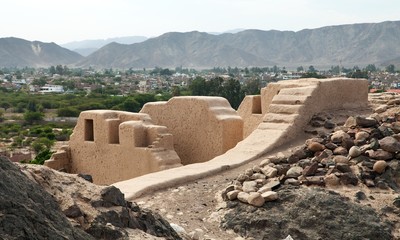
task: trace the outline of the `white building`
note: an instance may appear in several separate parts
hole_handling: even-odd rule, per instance
[[[42,93],[63,93],[64,91],[63,86],[59,85],[46,85],[42,87],[41,87],[39,92]]]

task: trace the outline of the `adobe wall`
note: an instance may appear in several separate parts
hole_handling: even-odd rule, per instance
[[[282,81],[268,85],[263,91],[259,100],[254,96],[247,97],[242,105],[244,116],[250,116],[255,112],[256,116],[251,119],[261,121],[250,134],[233,148],[207,162],[192,164],[156,173],[148,174],[137,178],[124,181],[113,184],[125,194],[126,199],[131,200],[139,196],[156,190],[173,186],[221,172],[227,169],[232,168],[257,159],[272,150],[304,133],[304,128],[314,114],[327,110],[360,108],[368,106],[368,81],[359,79],[336,78],[332,79],[306,79],[287,81]],[[252,118],[244,117],[245,123]],[[252,105],[253,100],[257,106]]]
[[[92,175],[93,179],[96,184],[110,184],[115,182],[132,178],[145,174],[174,167],[181,166],[180,160],[173,148],[173,138],[165,126],[153,125],[150,118],[147,114],[105,110],[82,111],[69,142],[69,147],[63,149],[54,155],[50,161],[46,161],[45,165],[58,169],[63,168],[67,171],[73,173],[83,173]]]
[[[167,102],[146,103],[140,112],[149,114],[154,123],[160,125],[167,127],[174,137],[174,147],[182,161],[183,165],[208,161],[216,156],[220,155],[232,148],[243,139],[243,120],[230,105],[228,101],[221,97],[210,97],[187,96],[183,97],[174,97]]]

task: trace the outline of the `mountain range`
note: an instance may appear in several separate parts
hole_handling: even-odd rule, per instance
[[[131,44],[124,44],[112,42],[99,49],[86,57],[77,56],[68,63],[78,67],[111,68],[142,68],[165,67],[174,68],[178,66],[190,68],[205,68],[235,66],[239,67],[252,66],[271,66],[276,65],[292,68],[313,65],[317,67],[327,68],[338,65],[349,67],[371,64],[382,66],[393,64],[400,67],[400,21],[389,21],[380,23],[366,23],[331,26],[314,29],[306,29],[299,31],[278,31],[246,30],[235,33],[212,34],[194,31],[184,33],[172,32],[140,42]],[[30,63],[36,65],[46,63],[41,58],[35,59],[31,58],[27,60],[20,56],[36,55],[33,47],[35,43],[40,45],[43,52],[46,45],[39,42],[28,42],[30,47],[25,47],[24,50],[14,47],[8,51],[13,58],[12,64],[19,66]],[[51,43],[54,48],[50,51],[54,55],[61,54],[60,60],[71,56],[71,51]],[[4,39],[0,39],[0,66],[4,66],[7,61],[3,60]],[[17,41],[21,40],[8,38],[8,42]]]
[[[83,59],[81,55],[77,53],[61,47],[54,43],[45,43],[38,41],[29,41],[22,39],[10,37],[8,38],[0,38],[0,67],[47,67],[51,65],[58,65],[56,64],[68,65],[73,64]]]

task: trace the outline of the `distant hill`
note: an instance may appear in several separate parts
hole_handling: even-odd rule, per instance
[[[313,65],[319,67],[329,67],[333,65],[353,66],[357,65],[361,66],[369,64],[386,64],[392,60],[397,60],[400,56],[400,21],[392,22],[354,24],[324,27],[316,29],[307,29],[296,32],[290,31],[276,31],[246,30],[234,34],[226,33],[218,35],[196,32],[179,33],[175,32],[167,33],[158,37],[149,39],[143,42],[129,45],[110,43],[82,60],[76,65],[81,66],[125,68],[134,67],[132,68],[172,67],[181,66],[186,67],[207,68],[217,66],[270,66],[275,64],[281,66],[292,67]]]
[[[76,52],[82,55],[83,56],[87,56],[94,52],[100,48],[110,43],[114,42],[122,44],[130,44],[142,42],[148,39],[147,37],[141,36],[128,36],[126,37],[122,37],[103,39],[90,40],[76,41],[63,44],[61,46]]]
[[[11,38],[0,38],[0,67],[23,67],[27,66],[32,67],[45,67],[58,64],[65,65],[71,64],[77,62],[83,58],[82,56],[77,53],[61,47],[54,43],[45,43],[37,41],[33,41],[33,42],[17,38],[9,37]]]

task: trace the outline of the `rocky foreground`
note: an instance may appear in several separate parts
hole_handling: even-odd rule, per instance
[[[375,107],[375,113],[370,116],[350,116],[342,126],[338,126],[323,114],[314,116],[310,124],[313,128],[307,129],[318,136],[306,141],[303,146],[287,156],[279,155],[265,159],[259,164],[247,169],[234,180],[222,193],[222,197],[228,201],[228,208],[232,208],[224,217],[220,227],[233,230],[243,236],[255,239],[283,239],[288,236],[294,239],[395,239],[399,238],[400,200],[399,196],[400,178],[400,118],[397,114],[400,101],[396,96],[385,95],[374,99],[379,105]],[[381,204],[376,204],[374,200],[381,198]],[[347,196],[345,188],[353,194]],[[325,131],[316,130],[322,127]],[[381,195],[387,195],[384,199]]]
[[[122,193],[117,188],[92,184],[89,177],[58,172],[43,166],[25,164],[16,166],[7,159],[0,157],[0,239],[159,239],[151,236],[163,237],[160,239],[181,239],[175,231],[171,228],[170,224],[156,213],[139,207],[134,203],[125,201]]]

